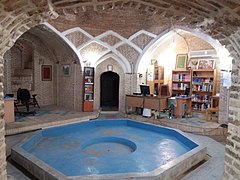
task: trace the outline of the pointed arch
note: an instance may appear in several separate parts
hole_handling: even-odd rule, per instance
[[[204,40],[210,44],[218,53],[224,49],[225,53],[226,51],[228,52],[220,43],[218,40],[214,39],[210,36],[206,34],[198,29],[192,29],[185,27],[178,27],[175,29],[170,30],[172,31],[167,30],[158,35],[155,40],[148,44],[148,45],[144,50],[137,60],[136,64],[135,73],[142,72],[146,71],[146,65],[140,62],[149,61],[149,54],[156,48],[164,42],[170,37],[172,37],[175,32],[178,31],[185,31],[191,33],[196,36]]]
[[[41,23],[43,24],[53,31],[53,32],[61,38],[62,38],[65,43],[66,41],[66,43],[73,51],[77,56],[80,64],[80,67],[83,69],[82,63],[83,61],[79,53],[73,43],[67,39],[64,35],[51,25],[47,22],[43,22],[45,23]]]
[[[111,58],[115,60],[119,63],[122,68],[124,72],[124,73],[128,73],[132,71],[131,66],[129,62],[130,61],[125,60],[113,53],[110,53],[106,54],[100,58],[96,62],[96,63],[92,65],[95,67],[96,67],[101,63],[106,60],[106,59]]]

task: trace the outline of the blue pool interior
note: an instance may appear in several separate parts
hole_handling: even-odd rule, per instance
[[[93,121],[89,121],[63,126],[46,129],[41,131],[21,146],[26,151],[67,176],[80,176],[98,174],[133,173],[144,172],[154,171],[153,170],[182,155],[198,146],[198,145],[187,138],[175,130],[130,120],[97,120]]]

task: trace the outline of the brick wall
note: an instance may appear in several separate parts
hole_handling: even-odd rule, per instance
[[[240,129],[239,122],[237,123],[229,123],[228,130],[227,144],[225,150],[225,170],[223,179],[227,179],[225,180],[232,179],[240,179],[240,139],[239,135],[240,133]]]
[[[240,100],[239,91],[240,93],[239,84],[239,67],[238,63],[240,56],[239,51],[240,53],[240,45],[238,41],[235,41],[240,38],[240,31],[237,31],[237,32],[228,38],[224,39],[221,44],[225,44],[233,58],[232,63],[233,63],[232,72],[232,85],[230,89],[229,107],[228,122],[229,120],[228,127],[228,133],[226,146],[225,151],[225,169],[223,178],[224,180],[233,179],[240,179],[240,110],[239,112],[240,106]]]

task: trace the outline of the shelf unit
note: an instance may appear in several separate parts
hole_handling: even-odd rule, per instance
[[[191,70],[173,70],[172,73],[172,95],[184,95],[186,88],[190,88],[189,96],[190,95],[193,93],[191,92],[192,88],[192,75]]]
[[[217,83],[216,74],[216,69],[195,69],[197,70],[192,70],[192,108],[194,111],[201,112],[206,112],[206,109],[210,107],[211,107],[211,97],[215,95],[216,93],[216,81]]]
[[[152,78],[147,80],[147,84],[149,85],[150,89],[150,93],[153,94],[158,95],[159,93],[159,91],[161,84],[164,84],[164,67],[162,66],[158,66],[158,64],[156,63],[153,64],[155,65],[149,65],[154,67],[153,68],[149,68],[148,70],[148,74],[152,74],[153,77]]]
[[[94,95],[94,68],[92,67],[84,67],[83,82],[83,111],[86,112],[91,112],[93,111]]]

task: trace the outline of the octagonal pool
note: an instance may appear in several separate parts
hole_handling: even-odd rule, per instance
[[[185,136],[179,131],[150,124],[129,120],[96,120],[94,121],[87,121],[68,125],[45,129],[37,132],[35,135],[19,145],[12,148],[12,159],[24,167],[35,176],[40,179],[103,179],[146,178],[151,178],[166,179],[178,176],[205,158],[206,154],[206,148],[200,146]]]

